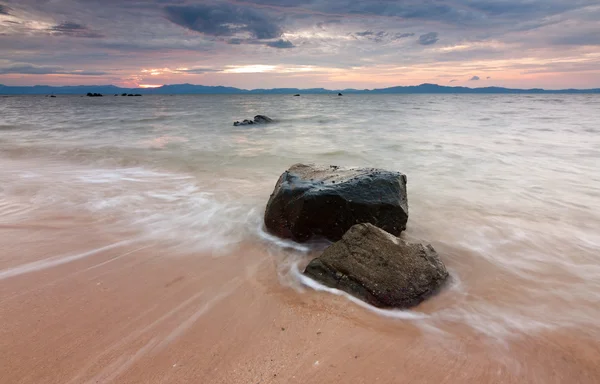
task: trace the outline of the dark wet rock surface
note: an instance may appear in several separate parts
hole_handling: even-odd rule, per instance
[[[270,232],[280,237],[302,242],[314,236],[322,236],[332,241],[338,241],[354,224],[369,223],[397,236],[405,229],[408,218],[408,207],[406,187],[407,177],[401,173],[372,168],[345,168],[334,166],[321,166],[296,164],[281,175],[269,200],[265,214],[265,225]]]
[[[328,247],[320,257],[313,259],[305,269],[304,274],[329,287],[340,289],[372,305],[382,308],[407,308],[417,305],[437,291],[448,277],[448,272],[432,246],[428,244],[409,243],[370,224],[359,224],[352,227],[341,240]]]

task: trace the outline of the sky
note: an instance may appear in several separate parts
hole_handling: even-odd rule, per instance
[[[310,87],[367,89],[427,83],[476,87],[501,86],[520,88],[600,88],[600,0],[240,0],[0,0],[0,85],[96,85],[111,84],[127,87],[146,87],[183,83],[233,86],[241,88]]]

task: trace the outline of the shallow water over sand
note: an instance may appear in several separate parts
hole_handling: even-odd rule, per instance
[[[600,357],[600,173],[599,96],[470,96],[436,95],[322,96],[145,96],[141,98],[13,97],[0,99],[0,317],[6,325],[0,334],[0,352],[8,357],[0,372],[12,382],[179,382],[204,378],[206,382],[398,382],[398,377],[415,382],[599,382],[597,362]],[[263,209],[279,174],[296,161],[385,168],[407,173],[410,215],[405,238],[432,242],[452,274],[452,282],[437,296],[410,311],[376,311],[303,281],[298,272],[323,244],[299,245],[275,240],[261,230]],[[278,120],[272,125],[233,127],[232,122],[261,113]]]

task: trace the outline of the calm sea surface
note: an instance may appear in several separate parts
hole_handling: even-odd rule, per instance
[[[254,96],[164,96],[86,98],[77,96],[0,98],[0,225],[7,227],[48,213],[86,217],[116,233],[135,233],[157,239],[184,252],[201,252],[224,258],[241,242],[268,243],[272,240],[260,228],[265,204],[279,175],[293,163],[310,162],[331,165],[379,167],[407,173],[410,213],[406,238],[431,242],[449,268],[454,280],[441,296],[409,313],[383,313],[403,322],[415,318],[440,330],[447,324],[461,323],[492,339],[503,339],[548,329],[577,328],[600,341],[600,96],[596,95],[350,95]],[[303,247],[280,247],[281,283],[295,285],[294,263]],[[232,122],[264,113],[277,121],[268,125],[233,127]],[[0,271],[0,281],[33,271],[30,264],[16,262]],[[57,239],[37,239],[52,244]],[[54,267],[43,264],[35,270]]]

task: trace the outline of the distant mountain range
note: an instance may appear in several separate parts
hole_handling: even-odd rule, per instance
[[[322,88],[299,89],[293,88],[257,89],[250,90],[221,86],[209,86],[186,84],[166,85],[156,88],[123,88],[112,85],[106,85],[90,86],[86,85],[78,86],[47,86],[43,85],[29,86],[10,86],[0,85],[0,95],[84,95],[88,93],[100,93],[106,96],[117,94],[128,93],[147,95],[169,95],[198,94],[336,94],[340,92],[344,94],[600,94],[600,88],[590,89],[564,89],[560,90],[530,89],[515,89],[499,87],[489,87],[477,88],[444,86],[433,84],[423,84],[416,86],[400,86],[370,90],[366,89],[362,90],[354,89],[329,90]]]

